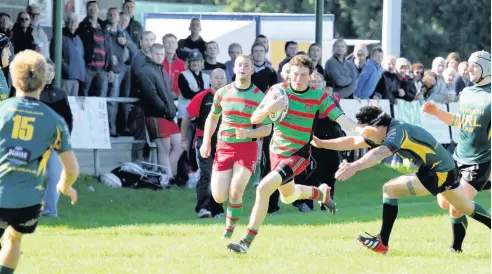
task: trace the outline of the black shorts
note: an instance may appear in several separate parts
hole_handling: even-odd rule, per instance
[[[478,164],[465,164],[457,163],[458,169],[458,182],[465,182],[474,187],[477,191],[488,190],[490,189],[490,183],[489,179],[491,171],[490,167],[491,163],[490,161],[484,163]]]
[[[457,170],[455,167],[453,170],[446,172],[437,172],[433,170],[423,167],[421,167],[416,174],[419,180],[430,193],[435,196],[440,193],[449,190],[459,187],[459,182],[457,179]]]
[[[25,234],[29,234],[34,232],[38,224],[38,222],[41,212],[42,205],[40,204],[32,206],[23,208],[0,208],[0,228],[5,230],[8,226],[12,226],[17,232]]]

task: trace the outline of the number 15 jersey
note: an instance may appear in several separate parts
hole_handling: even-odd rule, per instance
[[[68,128],[60,116],[45,104],[36,99],[28,97],[16,97],[3,101],[0,105],[0,208],[20,208],[27,207],[41,203],[44,195],[43,175],[52,149],[60,153],[71,150],[70,138]]]

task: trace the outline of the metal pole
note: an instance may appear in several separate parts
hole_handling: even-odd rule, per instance
[[[382,39],[382,48],[385,55],[392,55],[398,57],[400,56],[400,48],[401,26],[401,18],[402,0],[384,0],[383,7],[383,16]]]
[[[326,0],[316,0],[315,3],[315,14],[316,20],[315,33],[316,31],[315,38],[315,43],[316,43],[322,47],[323,39],[323,26],[324,6],[324,1]]]
[[[63,11],[62,6],[63,1],[57,0],[52,2],[56,3],[55,4],[54,10],[53,25],[53,34],[55,46],[54,49],[54,56],[52,56],[55,66],[55,86],[61,87],[62,62],[62,31]]]

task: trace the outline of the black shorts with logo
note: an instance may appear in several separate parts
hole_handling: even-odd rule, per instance
[[[426,167],[421,167],[416,174],[419,180],[430,193],[435,196],[438,194],[448,190],[456,189],[460,185],[457,179],[457,169],[455,168],[450,171],[446,172],[437,172],[433,170]]]
[[[17,232],[25,234],[29,234],[34,232],[38,224],[38,222],[41,212],[42,204],[38,204],[29,207],[19,208],[0,208],[0,228],[5,230],[8,226],[12,226]]]
[[[491,162],[489,161],[484,163],[478,164],[465,164],[457,163],[458,169],[458,180],[461,182],[466,182],[472,186],[478,191],[486,190],[490,190],[491,185],[489,180],[491,171]]]

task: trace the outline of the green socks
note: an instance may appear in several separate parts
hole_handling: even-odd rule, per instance
[[[243,205],[242,203],[234,204],[229,202],[228,204],[226,216],[226,227],[223,236],[226,238],[231,238],[233,233],[236,226],[236,224],[239,219],[243,209]]]

